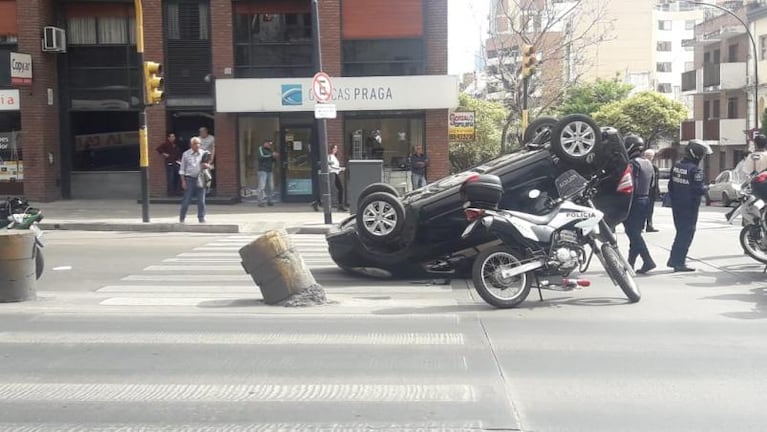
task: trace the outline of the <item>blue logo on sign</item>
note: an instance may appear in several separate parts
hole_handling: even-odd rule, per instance
[[[283,84],[281,87],[282,97],[282,106],[299,106],[303,104],[302,97],[302,84]]]

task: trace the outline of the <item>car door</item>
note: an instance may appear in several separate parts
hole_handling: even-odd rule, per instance
[[[709,196],[711,200],[716,201],[721,200],[724,189],[729,182],[730,176],[729,171],[724,171],[717,176],[713,183],[709,188]]]

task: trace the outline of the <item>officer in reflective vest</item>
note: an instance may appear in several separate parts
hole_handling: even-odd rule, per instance
[[[700,162],[705,156],[713,153],[712,148],[700,140],[691,140],[687,146],[683,160],[675,164],[672,170],[668,188],[671,200],[673,217],[676,233],[670,256],[667,265],[673,268],[675,272],[689,272],[696,270],[686,265],[686,258],[695,233],[701,199],[705,192],[703,172],[699,166]]]

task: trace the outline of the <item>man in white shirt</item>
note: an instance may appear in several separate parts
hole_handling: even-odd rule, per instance
[[[200,146],[202,150],[208,152],[210,155],[210,174],[213,175],[215,160],[216,153],[215,144],[215,137],[211,135],[206,127],[200,127],[199,132]],[[214,192],[216,184],[214,176],[211,181],[211,195]]]
[[[745,163],[743,165],[743,170],[746,175],[750,176],[761,172],[767,168],[767,137],[761,134],[756,136],[754,140],[755,148],[754,152],[747,156]]]
[[[210,154],[201,149],[201,140],[197,137],[193,137],[190,141],[190,149],[183,153],[179,170],[181,184],[184,194],[182,201],[179,218],[180,223],[184,223],[189,204],[193,196],[197,199],[197,214],[199,223],[204,223],[206,214],[204,170],[209,169],[210,165]]]

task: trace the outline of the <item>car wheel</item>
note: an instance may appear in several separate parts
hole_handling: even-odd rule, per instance
[[[552,130],[552,151],[559,157],[565,160],[577,163],[592,163],[601,144],[601,136],[600,129],[592,119],[588,116],[580,114],[574,114],[563,117]]]
[[[380,192],[384,192],[392,195],[399,198],[399,191],[391,185],[386,183],[373,183],[364,188],[360,193],[357,199],[358,206],[358,210],[360,209],[360,205],[365,197],[373,193]]]
[[[710,206],[712,204],[712,200],[708,192],[706,192],[705,195],[705,204],[706,206]]]
[[[373,192],[362,199],[359,204],[356,219],[358,231],[364,238],[375,243],[386,243],[394,241],[398,238],[404,227],[405,212],[404,207],[399,198],[391,194],[384,192]]]
[[[555,127],[558,122],[558,119],[553,117],[540,117],[531,122],[525,130],[523,138],[525,144],[541,144],[550,141],[551,137],[551,130]],[[548,134],[542,135],[541,134],[547,131],[548,131]]]

